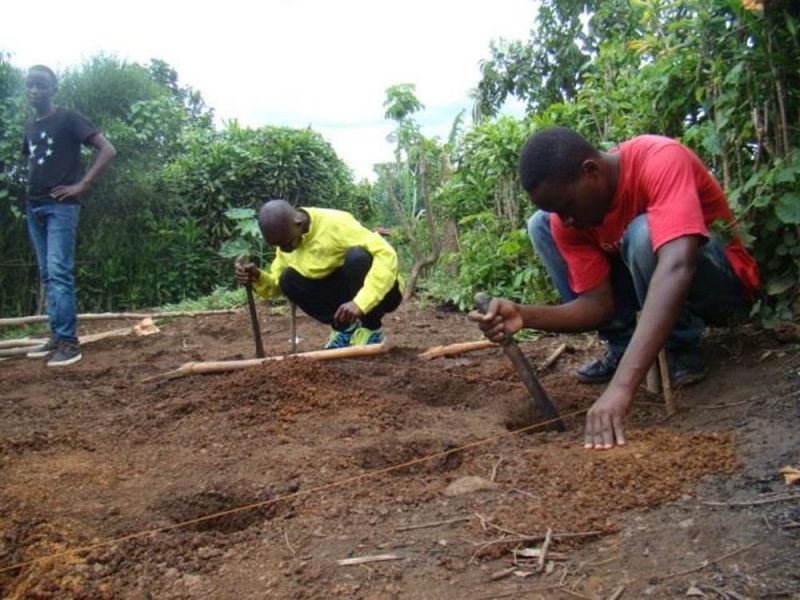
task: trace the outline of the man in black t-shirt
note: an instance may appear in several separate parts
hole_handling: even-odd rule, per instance
[[[49,356],[48,367],[68,366],[82,359],[77,336],[77,314],[75,297],[74,260],[75,239],[80,210],[80,199],[100,172],[106,167],[116,154],[114,147],[88,118],[77,111],[56,106],[52,100],[59,84],[54,72],[46,66],[38,65],[29,69],[26,81],[27,96],[35,115],[25,126],[23,153],[28,157],[27,216],[29,234],[36,253],[40,277],[45,288],[50,332],[50,341],[28,353],[29,358]],[[90,168],[84,175],[81,163],[81,148],[83,144],[92,146],[98,151]]]

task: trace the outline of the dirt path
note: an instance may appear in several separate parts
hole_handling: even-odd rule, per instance
[[[417,355],[432,346],[479,339],[477,330],[460,315],[407,306],[385,323],[392,351],[382,356],[322,363],[299,360],[271,363],[241,371],[154,382],[141,381],[189,362],[253,357],[246,313],[162,322],[160,335],[109,339],[85,346],[85,359],[69,370],[54,372],[38,360],[16,359],[0,363],[0,591],[2,598],[436,598],[598,598],[686,597],[688,592],[707,598],[800,598],[800,487],[785,487],[779,468],[800,462],[800,361],[794,349],[752,329],[713,333],[704,345],[711,368],[708,380],[677,395],[678,415],[666,420],[661,399],[642,391],[630,420],[630,445],[607,453],[585,452],[580,444],[583,414],[600,390],[573,380],[574,368],[602,351],[590,337],[543,337],[520,345],[534,366],[565,341],[571,349],[540,377],[570,427],[563,435],[537,428],[517,433],[525,388],[500,350],[492,349],[425,362]],[[267,355],[288,353],[289,319],[261,312]],[[301,351],[320,348],[326,329],[302,316],[297,320]],[[381,555],[388,560],[341,566],[342,559]],[[455,489],[477,481],[483,489]]]

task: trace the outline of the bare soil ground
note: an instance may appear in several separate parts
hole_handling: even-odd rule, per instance
[[[247,313],[161,321],[157,336],[112,338],[85,345],[83,361],[65,370],[47,369],[42,360],[14,359],[0,363],[0,597],[12,599],[406,598],[435,599],[544,598],[800,598],[800,488],[786,486],[779,469],[800,462],[800,360],[794,347],[752,328],[711,332],[703,346],[711,367],[708,379],[677,394],[678,414],[667,419],[661,398],[642,390],[629,421],[630,445],[607,452],[585,451],[581,444],[584,413],[601,390],[574,382],[574,369],[603,352],[591,336],[543,337],[520,345],[535,366],[565,341],[570,349],[539,377],[569,425],[566,434],[535,428],[517,431],[527,393],[514,369],[498,348],[424,362],[417,355],[432,346],[479,339],[478,331],[463,315],[406,305],[385,321],[391,351],[382,356],[324,362],[292,359],[233,372],[142,382],[187,362],[253,358],[253,345]],[[289,318],[259,308],[268,356],[288,353]],[[301,351],[319,349],[328,333],[324,327],[301,315],[298,319]],[[86,322],[80,333],[120,327],[120,322]],[[377,556],[390,559],[343,566],[342,559]]]

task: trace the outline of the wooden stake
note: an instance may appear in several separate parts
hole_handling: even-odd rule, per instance
[[[294,354],[297,352],[297,337],[296,318],[297,306],[294,302],[290,302],[291,324],[291,353]]]
[[[478,340],[480,341],[465,342],[442,346],[435,346],[417,356],[424,360],[430,360],[444,356],[453,356],[484,349],[500,347],[499,345],[488,340]]]
[[[371,344],[373,345],[354,346],[334,349],[314,351],[290,355],[284,355],[261,358],[227,361],[189,362],[174,370],[145,378],[141,382],[149,382],[167,379],[179,378],[190,374],[223,372],[242,369],[260,365],[266,362],[281,361],[287,359],[304,358],[321,361],[345,358],[370,356],[388,353],[388,347],[384,344]]]
[[[660,369],[661,379],[661,383],[666,409],[667,415],[672,416],[676,411],[672,393],[669,369],[666,355],[666,351],[663,347],[658,354],[658,362]]]
[[[658,359],[651,364],[646,376],[646,388],[648,392],[655,394],[661,393],[661,380]]]

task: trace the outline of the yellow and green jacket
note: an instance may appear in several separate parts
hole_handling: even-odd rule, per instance
[[[363,313],[369,313],[392,288],[398,278],[398,261],[396,251],[381,235],[366,228],[349,213],[332,209],[314,208],[298,208],[310,216],[310,227],[308,232],[302,236],[299,246],[291,252],[285,253],[276,247],[276,255],[268,271],[260,271],[260,275],[252,288],[261,296],[267,298],[280,294],[279,279],[285,269],[291,268],[308,279],[322,279],[343,265],[347,250],[353,247],[362,247],[372,255],[373,261],[363,285],[353,300]]]

